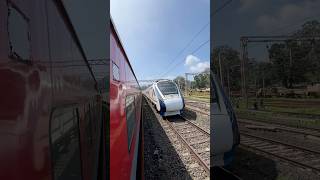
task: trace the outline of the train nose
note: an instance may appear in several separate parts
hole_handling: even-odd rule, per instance
[[[164,102],[166,106],[166,111],[177,111],[182,109],[183,107],[183,103],[181,98],[169,98],[171,99],[166,99]]]

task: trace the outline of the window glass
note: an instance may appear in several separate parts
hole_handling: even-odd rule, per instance
[[[8,26],[9,36],[9,40],[11,51],[10,53],[12,57],[22,60],[30,60],[30,50],[31,52],[30,45],[29,28],[28,21],[24,15],[21,12],[9,5]]]
[[[176,86],[175,83],[174,83],[170,81],[165,81],[157,83],[157,85],[159,89],[163,95],[176,94],[178,94],[178,91]]]
[[[128,143],[128,149],[130,150],[132,138],[135,125],[136,114],[135,111],[135,97],[132,95],[126,97],[126,121],[127,125]]]
[[[108,1],[102,0],[95,0],[94,2],[86,0],[62,0],[63,4],[74,27],[77,35],[88,59],[90,60],[101,59],[105,60],[109,58],[108,54],[109,34],[107,33],[107,29],[109,26],[109,16]]]
[[[76,108],[70,108],[63,108],[54,110],[51,117],[50,126],[50,134],[51,150],[53,165],[53,172],[55,180],[71,179],[82,179],[81,174],[81,167],[79,138],[78,117]]]
[[[119,67],[113,62],[112,61],[113,75],[113,80],[120,81],[120,74]]]
[[[82,48],[89,63],[96,80],[98,81],[102,79],[108,77],[109,79],[110,72],[107,71],[109,67],[110,53],[110,46],[109,48],[110,40],[110,34],[109,30],[110,25],[109,14],[109,8],[108,1],[104,0],[96,0],[92,1],[88,0],[62,0],[62,2],[70,20],[73,27],[80,42]]]

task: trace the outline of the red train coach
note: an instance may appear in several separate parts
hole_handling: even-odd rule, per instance
[[[139,85],[119,37],[117,32],[113,23],[111,21],[110,50],[110,58],[111,56],[110,69],[111,74],[110,77],[110,178],[113,179],[125,180],[134,179],[143,179],[143,159],[142,152],[143,148],[142,131],[142,121],[141,112],[142,94]]]
[[[109,122],[104,122],[106,118],[107,105],[104,92],[98,89],[98,82],[103,83],[103,79],[109,79],[109,66],[100,68],[96,67],[90,63],[99,61],[89,59],[103,58],[107,63],[109,58],[103,53],[108,52],[108,35],[107,31],[109,20],[88,26],[91,18],[99,19],[104,14],[106,20],[109,14],[106,6],[100,10],[103,14],[96,13],[99,7],[103,7],[105,2],[101,0],[101,4],[95,4],[95,7],[86,0],[73,1],[61,0],[30,0],[26,1],[18,0],[0,0],[0,80],[1,84],[0,93],[0,179],[42,179],[83,179],[87,180],[98,179],[107,179],[106,145],[108,141],[105,125]],[[98,33],[98,25],[103,25],[103,32]],[[85,43],[90,41],[97,46]],[[131,152],[136,147],[132,145]],[[88,31],[93,28],[94,32]],[[121,141],[111,141],[119,143]]]

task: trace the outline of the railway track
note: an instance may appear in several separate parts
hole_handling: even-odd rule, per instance
[[[187,109],[190,109],[192,111],[198,112],[202,114],[207,115],[209,116],[210,114],[210,105],[211,104],[202,102],[194,101],[186,101],[185,104]]]
[[[245,119],[238,119],[238,123],[241,124],[253,125],[257,125],[263,127],[271,127],[275,129],[276,130],[285,131],[293,133],[300,134],[307,136],[312,136],[320,138],[320,130],[313,128],[297,128],[284,125],[284,124],[272,122],[269,123],[265,122],[261,122]]]
[[[213,179],[219,179],[217,180],[223,179],[236,180],[240,180],[242,179],[230,171],[222,167],[212,167],[213,175]]]
[[[209,103],[198,101],[185,100],[185,102],[186,104],[191,106],[196,107],[209,111],[210,109],[210,103]]]
[[[320,171],[320,152],[301,147],[293,145],[267,138],[255,135],[240,131],[241,137],[241,142],[240,146],[245,148],[264,153],[270,155],[279,159],[304,168],[310,169],[319,173]]]
[[[198,163],[204,170],[207,175],[210,175],[210,134],[204,130],[188,120],[181,116],[175,116],[179,118],[175,120],[165,119],[167,121],[165,121],[167,125],[178,138],[184,145],[189,151],[190,153]],[[146,98],[148,104],[151,108],[154,113],[157,113],[150,101]],[[197,137],[202,137],[202,142],[198,141],[195,141]],[[203,139],[206,138],[205,142]],[[189,129],[189,128],[193,128],[194,129]]]
[[[210,134],[185,118],[179,115],[177,119],[167,119],[167,123],[174,133],[178,136],[181,141],[189,150],[194,156],[198,162],[205,170],[209,175],[210,173]]]
[[[318,114],[304,113],[298,112],[294,112],[278,111],[274,111],[266,109],[259,109],[261,110],[256,110],[254,111],[265,113],[273,113],[285,116],[298,117],[309,119],[320,119],[320,115]]]

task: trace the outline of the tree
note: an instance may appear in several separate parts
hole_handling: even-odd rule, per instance
[[[269,56],[271,60],[276,79],[284,86],[288,88],[292,88],[294,84],[305,82],[320,81],[320,65],[319,61],[320,55],[320,43],[318,39],[313,41],[304,41],[300,42],[294,41],[288,41],[284,43],[279,43],[273,44],[269,50]],[[320,23],[317,21],[308,21],[303,25],[301,29],[297,30],[292,36],[307,36],[311,37],[320,35]]]
[[[219,77],[222,75],[223,82],[223,86],[227,86],[229,83],[231,91],[232,90],[239,90],[241,83],[240,67],[240,63],[239,52],[236,50],[230,47],[225,45],[226,46],[220,46],[213,49],[211,55],[211,59],[212,63],[211,65],[214,73],[216,73]],[[220,70],[220,64],[221,63],[221,72]],[[219,64],[219,57],[220,59],[220,63]],[[222,71],[221,75],[220,74]],[[229,77],[229,82],[228,80]]]
[[[194,76],[194,82],[195,88],[209,88],[210,86],[210,74],[208,73],[201,73],[199,74]]]
[[[181,90],[185,90],[185,78],[182,76],[177,76],[173,81],[178,85]]]

